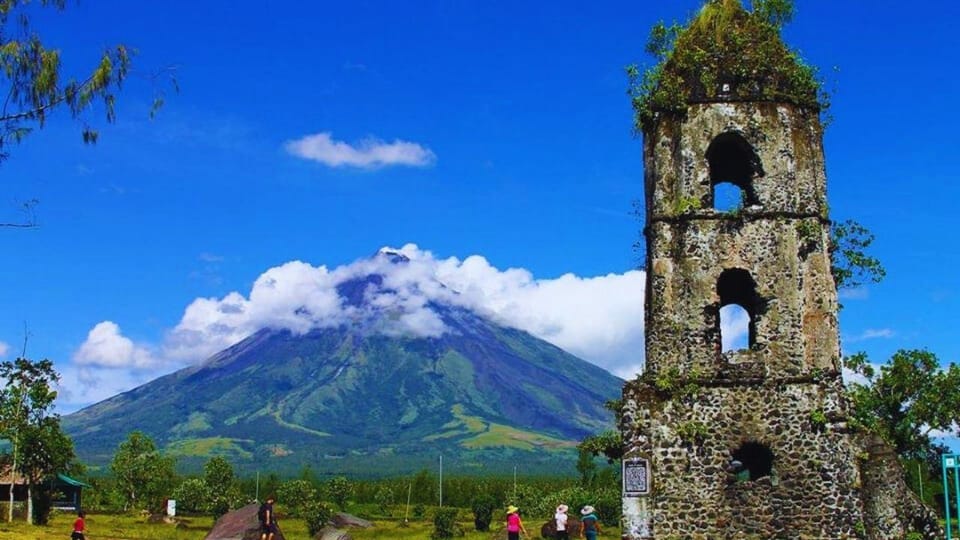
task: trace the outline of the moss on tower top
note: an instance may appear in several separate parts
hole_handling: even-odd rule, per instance
[[[640,131],[661,112],[683,112],[690,103],[729,101],[764,101],[789,103],[819,111],[827,106],[815,71],[784,43],[781,36],[781,28],[793,15],[792,0],[753,0],[753,10],[745,9],[740,0],[708,0],[687,25],[667,26],[661,22],[653,27],[646,50],[658,58],[658,63],[642,75],[636,67],[627,68],[632,82],[630,90],[636,115],[636,126]]]

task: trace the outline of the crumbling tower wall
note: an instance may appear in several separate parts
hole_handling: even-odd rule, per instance
[[[625,389],[624,430],[627,457],[649,460],[650,495],[625,498],[625,536],[631,538],[724,538],[740,536],[770,538],[853,538],[863,535],[856,450],[846,429],[842,382],[840,378],[836,291],[830,270],[821,128],[816,114],[787,103],[743,102],[692,104],[683,116],[665,116],[645,135],[644,148],[647,220],[646,372]],[[748,315],[748,348],[723,353],[720,308],[734,304]],[[743,206],[730,212],[714,209],[714,191],[719,183],[735,184],[743,196]]]

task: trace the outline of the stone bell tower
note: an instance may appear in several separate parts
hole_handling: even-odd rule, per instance
[[[679,93],[652,95],[642,111],[646,214],[646,365],[644,374],[625,387],[621,429],[624,440],[624,538],[778,538],[862,538],[864,534],[857,451],[848,432],[840,369],[836,290],[831,272],[822,134],[815,87],[799,85],[790,73],[806,70],[780,41],[778,28],[742,8],[738,0],[711,0],[680,35],[663,66],[658,91]],[[720,309],[734,305],[748,322],[746,344],[738,350],[725,350]],[[717,209],[716,194],[724,186],[740,193],[739,208]],[[683,63],[694,51],[707,49],[700,63]],[[764,61],[754,53],[758,46],[773,52]]]

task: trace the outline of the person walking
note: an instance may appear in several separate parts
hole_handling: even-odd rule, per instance
[[[582,508],[581,513],[581,519],[580,538],[584,538],[587,540],[596,540],[597,536],[601,531],[596,513],[596,511],[593,506],[587,505]]]
[[[560,504],[556,509],[556,512],[554,517],[555,523],[556,534],[555,538],[558,540],[569,540],[567,529],[567,525],[568,515],[567,517],[568,506],[564,504]]]
[[[527,533],[524,528],[519,514],[519,510],[516,506],[510,505],[507,509],[507,524],[508,540],[519,540],[521,534],[526,535]]]
[[[258,519],[260,523],[261,534],[260,536],[261,540],[273,540],[278,531],[273,505],[275,500],[272,495],[267,498],[258,511]]]
[[[85,540],[84,531],[85,533],[85,512],[79,511],[75,520],[73,524],[73,530],[71,536],[71,540]]]

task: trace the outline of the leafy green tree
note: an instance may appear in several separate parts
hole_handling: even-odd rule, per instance
[[[960,422],[960,367],[954,364],[942,368],[938,359],[933,353],[923,350],[898,350],[888,362],[877,369],[870,364],[866,353],[860,353],[844,358],[844,366],[865,378],[865,382],[851,382],[847,386],[852,405],[852,416],[856,423],[876,433],[892,444],[899,455],[905,459],[925,459],[932,453],[937,453],[938,447],[930,438],[933,431],[952,432]]]
[[[335,503],[340,510],[344,510],[346,506],[347,501],[350,497],[352,493],[352,487],[349,481],[344,476],[338,476],[329,480],[326,487],[329,498]]]
[[[847,220],[842,222],[832,224],[830,232],[830,244],[829,251],[831,258],[831,269],[837,289],[848,289],[860,287],[868,283],[879,283],[886,275],[885,269],[877,258],[869,255],[867,251],[874,240],[874,235],[864,226],[853,220]]]
[[[66,471],[70,463],[75,458],[73,440],[61,430],[59,416],[49,416],[40,420],[38,424],[27,426],[21,434],[22,459],[18,468],[27,480],[30,494],[29,501],[33,504],[30,510],[33,523],[41,525],[47,524],[53,495],[48,483],[43,481],[59,472]],[[38,491],[41,486],[47,488]]]
[[[303,517],[303,509],[310,503],[318,499],[316,490],[311,483],[305,480],[298,479],[287,481],[280,485],[277,495],[278,500],[285,508],[289,509],[291,514],[298,517]]]
[[[44,478],[65,470],[74,457],[72,441],[60,430],[59,415],[51,411],[58,392],[51,387],[60,379],[50,360],[32,361],[25,358],[20,358],[0,363],[0,377],[5,383],[0,393],[0,437],[10,442],[10,467],[26,479],[28,490],[28,514],[33,521],[34,487]],[[7,521],[12,520],[12,490]],[[41,512],[41,522],[46,520],[46,512]]]
[[[457,524],[458,509],[450,507],[443,507],[436,510],[434,516],[434,530],[430,537],[435,540],[452,538],[456,536],[462,536],[463,532]]]
[[[589,445],[585,445],[584,440],[578,447],[578,458],[576,468],[580,476],[580,485],[587,488],[593,484],[596,473],[597,466],[593,459],[595,455]],[[600,448],[601,452],[607,448]]]
[[[95,110],[109,122],[115,121],[116,93],[130,73],[133,51],[123,45],[114,45],[105,48],[94,66],[79,77],[72,77],[64,73],[60,49],[47,47],[31,25],[30,18],[36,13],[30,4],[64,11],[68,0],[1,0],[0,8],[0,84],[6,97],[0,113],[0,161],[8,157],[10,145],[18,143],[36,128],[42,128],[49,115],[62,108],[83,125],[81,135],[85,143],[96,143],[99,134],[89,123],[84,113]],[[151,112],[151,116],[163,103],[163,94],[157,94]]]
[[[309,534],[312,538],[317,536],[319,532],[330,519],[333,515],[333,509],[327,503],[317,500],[313,500],[305,505],[302,510],[303,516],[306,522]]]
[[[199,513],[207,512],[211,510],[210,503],[213,497],[206,481],[201,478],[189,478],[181,482],[179,486],[173,490],[172,496],[177,502],[178,512]]]
[[[498,506],[496,498],[492,494],[487,488],[481,487],[471,502],[471,509],[474,515],[474,523],[476,531],[489,531],[494,511]]]
[[[219,517],[229,511],[233,503],[238,497],[238,488],[235,482],[233,467],[225,457],[217,456],[208,460],[204,467],[204,481],[210,493],[210,508],[215,518]]]
[[[394,494],[391,488],[385,485],[379,487],[376,492],[374,498],[380,513],[385,516],[390,516],[390,506],[394,501]]]
[[[158,510],[168,491],[172,486],[175,475],[175,463],[174,458],[162,455],[151,438],[140,431],[133,431],[126,440],[120,444],[111,464],[111,470],[116,478],[118,488],[123,495],[125,512],[131,508],[144,508],[150,510]]]
[[[427,469],[422,469],[413,477],[411,491],[413,500],[418,503],[425,504],[434,504],[438,499],[438,494],[437,479]]]

